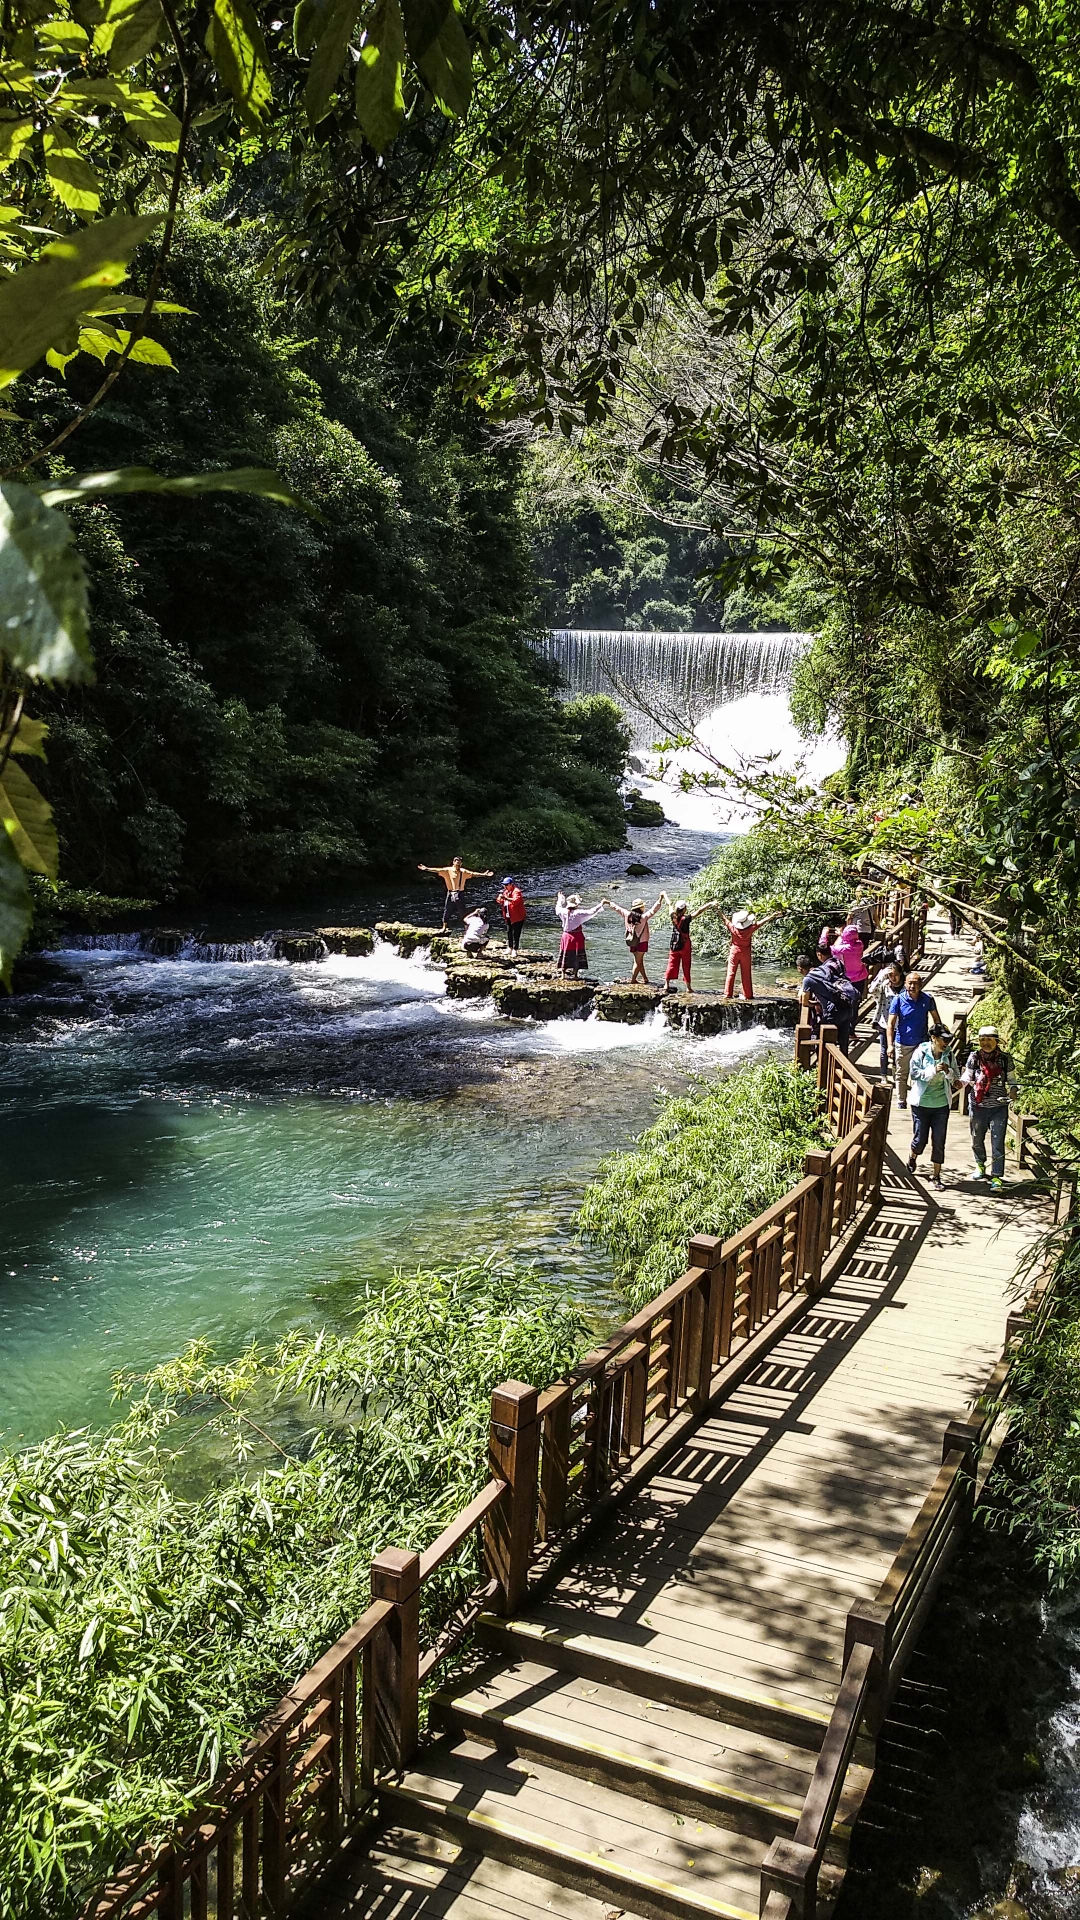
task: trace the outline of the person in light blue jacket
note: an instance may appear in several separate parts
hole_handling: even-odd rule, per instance
[[[912,1145],[907,1164],[910,1171],[915,1171],[918,1160],[927,1143],[931,1144],[932,1180],[935,1188],[941,1191],[946,1135],[953,1091],[959,1083],[959,1072],[947,1032],[941,1025],[932,1028],[930,1036],[916,1047],[911,1055],[908,1068],[913,1127]]]

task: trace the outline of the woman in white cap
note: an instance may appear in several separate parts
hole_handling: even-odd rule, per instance
[[[630,909],[624,909],[617,903],[605,898],[602,904],[620,914],[624,923],[626,944],[633,959],[633,969],[629,984],[649,984],[645,968],[645,960],[649,949],[651,920],[669,896],[663,891],[651,908],[646,909],[644,900],[639,899],[632,901]]]
[[[557,967],[559,972],[576,974],[588,964],[583,925],[604,911],[603,901],[592,909],[582,909],[579,894],[566,895],[560,890],[556,898],[555,911],[563,930]]]
[[[724,993],[726,998],[733,998],[737,973],[741,972],[742,992],[745,1000],[752,1000],[754,996],[752,977],[752,941],[755,932],[781,916],[782,908],[761,919],[757,919],[751,911],[744,909],[734,912],[730,919],[722,914],[723,923],[731,936]]]
[[[986,1137],[989,1130],[991,1145],[990,1187],[995,1191],[1000,1191],[1004,1173],[1005,1141],[1008,1119],[1010,1093],[1015,1093],[1014,1060],[1000,1047],[997,1027],[986,1025],[979,1028],[978,1047],[970,1053],[962,1075],[963,1083],[969,1088],[969,1115],[972,1146],[977,1179],[986,1179]]]

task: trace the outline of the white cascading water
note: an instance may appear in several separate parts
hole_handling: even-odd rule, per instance
[[[674,824],[697,830],[741,831],[750,821],[745,810],[697,786],[684,793],[678,786],[679,772],[708,773],[710,762],[689,748],[671,754],[669,776],[662,784],[636,771],[649,765],[649,750],[664,736],[692,733],[710,755],[727,766],[769,754],[775,768],[801,768],[811,779],[820,779],[843,765],[843,743],[833,734],[808,744],[798,735],[791,717],[788,694],[797,661],[814,637],[804,632],[717,632],[553,629],[546,637],[543,651],[560,666],[567,696],[606,692],[622,705],[630,725],[634,752],[634,782],[648,798],[658,800]]]

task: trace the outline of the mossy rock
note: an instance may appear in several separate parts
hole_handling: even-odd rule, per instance
[[[444,959],[451,946],[451,936],[440,928],[420,927],[409,923],[378,921],[374,929],[377,936],[395,946],[399,953],[407,957],[421,947],[429,947],[432,959]]]
[[[597,991],[594,1007],[600,1019],[634,1024],[641,1023],[648,1018],[665,997],[665,991],[661,986],[623,983],[608,983]]]
[[[468,963],[447,968],[446,989],[448,997],[461,999],[472,998],[487,998],[491,993],[498,977],[495,970],[485,965]]]
[[[176,957],[182,950],[188,939],[192,937],[188,930],[180,929],[159,928],[145,931],[140,935],[141,950],[157,957]]]
[[[508,1017],[544,1020],[575,1015],[585,1011],[593,1002],[596,990],[592,984],[567,981],[556,976],[528,981],[502,978],[496,979],[492,990],[498,1012]]]
[[[286,931],[271,935],[274,956],[294,964],[315,961],[324,956],[323,942],[319,934],[301,930],[297,931]]]
[[[662,826],[666,823],[666,816],[661,804],[638,795],[629,798],[626,813],[626,818],[629,826],[642,828]]]
[[[354,957],[370,955],[373,949],[375,936],[372,929],[364,927],[322,927],[318,931],[328,953],[345,955]]]
[[[484,953],[482,965],[494,967],[503,973],[519,973],[529,976],[546,973],[555,974],[555,957],[550,954],[530,952],[517,952],[501,947],[494,950],[490,948]]]
[[[655,870],[644,864],[636,862],[629,864],[625,870],[626,877],[638,878],[647,877],[655,877]]]
[[[712,1036],[723,1032],[743,1030],[758,1025],[774,1028],[796,1028],[799,1020],[799,1004],[793,997],[763,996],[750,1001],[728,999],[720,994],[695,993],[669,993],[665,994],[665,1017],[671,1027],[702,1037]]]

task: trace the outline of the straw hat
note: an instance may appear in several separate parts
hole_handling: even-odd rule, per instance
[[[746,910],[739,910],[732,914],[732,926],[739,930],[745,930],[755,925],[754,915]]]
[[[575,893],[567,897],[566,906],[572,910],[580,906],[581,902],[581,896]]]
[[[632,910],[636,910],[642,912],[646,911],[644,899],[634,899],[631,904]]]

